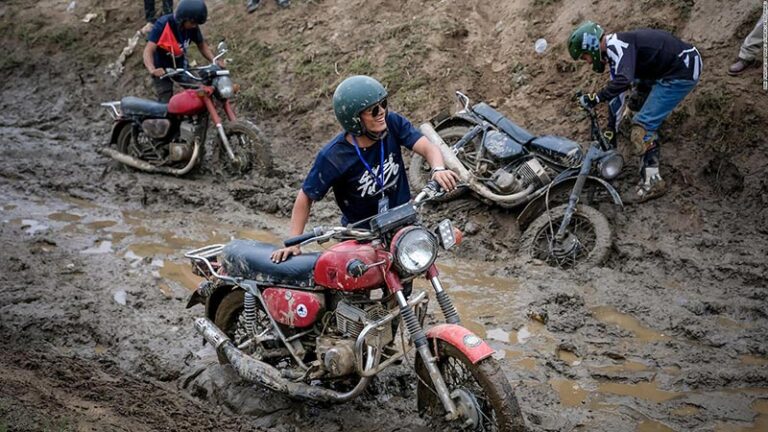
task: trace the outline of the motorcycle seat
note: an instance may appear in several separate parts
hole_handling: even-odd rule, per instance
[[[146,99],[130,96],[128,96],[121,99],[120,110],[126,115],[134,115],[152,117],[166,117],[167,113],[167,104],[162,103]]]
[[[246,278],[260,283],[296,286],[301,287],[312,287],[314,283],[313,272],[320,253],[303,253],[297,256],[293,256],[283,262],[276,264],[272,262],[270,257],[272,252],[280,247],[272,244],[250,240],[233,240],[225,246],[222,253],[223,257],[223,266],[229,276]]]
[[[473,109],[476,113],[497,127],[521,145],[525,145],[536,137],[526,130],[513,122],[484,102],[482,102],[475,105]]]

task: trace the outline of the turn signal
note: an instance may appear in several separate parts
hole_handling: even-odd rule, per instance
[[[236,84],[233,84],[233,92],[236,93],[234,94],[239,93],[240,89],[240,85],[238,83],[234,83]]]
[[[461,244],[463,240],[463,234],[461,230],[455,227],[453,227],[453,231],[455,240],[455,245],[457,246]]]

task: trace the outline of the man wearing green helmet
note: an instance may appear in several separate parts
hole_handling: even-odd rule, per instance
[[[627,197],[627,201],[639,203],[663,195],[666,191],[666,185],[659,172],[659,160],[660,156],[657,132],[663,122],[677,105],[689,94],[698,83],[703,65],[699,51],[690,44],[682,41],[666,31],[651,29],[644,29],[606,34],[600,26],[587,20],[574,30],[568,40],[568,51],[573,59],[586,61],[596,73],[604,73],[606,64],[610,66],[611,81],[599,92],[580,96],[579,103],[586,108],[592,108],[602,102],[608,102],[618,97],[638,81],[649,83],[652,87],[644,104],[634,117],[631,132],[631,155],[639,157],[641,179],[632,196]]]
[[[312,203],[321,199],[332,189],[337,203],[342,213],[342,225],[352,224],[374,215],[384,208],[392,208],[410,201],[410,192],[400,147],[406,147],[424,157],[432,168],[432,178],[448,191],[456,188],[457,176],[452,171],[446,170],[440,149],[423,136],[405,117],[388,109],[386,89],[376,80],[367,76],[353,76],[346,79],[336,88],[333,98],[333,106],[336,117],[344,130],[321,149],[296,198],[291,215],[290,235],[294,236],[302,234],[308,220]],[[277,249],[272,255],[272,262],[281,262],[301,252],[298,246]]]

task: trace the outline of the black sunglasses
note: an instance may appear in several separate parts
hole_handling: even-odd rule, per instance
[[[372,117],[378,117],[381,112],[381,110],[386,110],[388,105],[388,103],[387,99],[384,99],[372,106],[365,109],[365,113],[370,113]]]

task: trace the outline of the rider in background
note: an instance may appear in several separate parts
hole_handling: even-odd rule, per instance
[[[196,44],[200,52],[207,60],[212,61],[214,56],[204,39],[199,27],[207,21],[207,8],[203,0],[182,0],[178,5],[175,13],[162,16],[155,23],[147,38],[147,44],[143,53],[143,61],[152,78],[158,101],[167,104],[173,94],[173,81],[168,78],[160,78],[166,73],[165,68],[187,68],[188,64],[186,56],[188,46],[192,41]]]
[[[573,31],[568,41],[568,49],[573,60],[585,60],[597,74],[604,72],[607,63],[610,67],[611,81],[599,92],[580,96],[579,103],[586,108],[591,108],[602,102],[609,102],[630,88],[636,80],[650,82],[652,87],[645,102],[632,120],[630,147],[632,156],[639,157],[641,180],[627,201],[639,203],[661,196],[666,192],[666,185],[659,172],[660,151],[657,132],[663,122],[673,110],[698,84],[703,64],[698,50],[690,44],[682,41],[666,31],[651,29],[644,29],[606,34],[600,26],[587,20]]]
[[[367,76],[353,76],[346,79],[336,88],[333,98],[333,105],[336,117],[344,130],[321,149],[300,190],[293,206],[290,225],[290,236],[296,236],[302,234],[309,217],[312,203],[321,199],[332,189],[337,203],[342,213],[342,224],[346,226],[373,216],[385,208],[392,208],[410,201],[410,192],[401,151],[401,146],[413,151],[425,158],[432,169],[432,178],[448,191],[453,190],[458,182],[456,174],[446,169],[440,149],[420,133],[405,117],[388,109],[387,90],[376,80]],[[298,246],[277,249],[272,255],[272,262],[281,262],[302,252]]]

